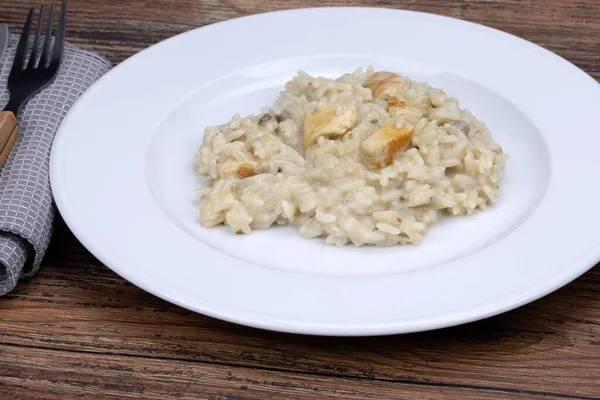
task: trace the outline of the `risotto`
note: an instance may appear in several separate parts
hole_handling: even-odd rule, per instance
[[[302,236],[308,238],[325,237],[328,244],[343,245],[350,242],[357,246],[368,244],[383,246],[418,243],[426,231],[444,216],[470,214],[498,201],[498,186],[507,157],[483,123],[467,110],[460,108],[458,100],[448,96],[441,90],[396,73],[359,69],[334,80],[301,73],[288,82],[273,106],[262,109],[260,114],[243,117],[236,113],[228,124],[206,128],[202,145],[195,157],[197,172],[208,178],[198,192],[203,197],[200,206],[201,223],[207,228],[226,223],[234,232],[248,234],[254,229],[266,229],[276,224],[297,226]]]

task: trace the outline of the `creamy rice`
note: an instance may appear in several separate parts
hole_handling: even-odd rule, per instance
[[[486,127],[467,110],[461,109],[457,100],[423,82],[415,82],[403,76],[375,72],[371,68],[344,75],[335,80],[312,76],[301,72],[288,83],[273,107],[262,109],[260,114],[242,117],[236,113],[228,124],[206,128],[203,143],[195,157],[198,173],[207,176],[204,186],[197,191],[203,197],[200,207],[201,223],[208,228],[225,223],[235,232],[248,234],[253,229],[267,229],[274,224],[298,226],[302,236],[308,238],[325,237],[328,244],[343,245],[350,242],[356,245],[371,244],[382,246],[398,244],[418,243],[424,233],[444,215],[470,214],[497,201],[499,185],[506,157]]]

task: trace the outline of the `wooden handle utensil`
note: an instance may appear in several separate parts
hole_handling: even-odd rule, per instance
[[[0,167],[2,167],[7,159],[18,136],[19,132],[19,128],[17,124],[17,120],[15,116],[12,112],[8,111],[0,111]]]

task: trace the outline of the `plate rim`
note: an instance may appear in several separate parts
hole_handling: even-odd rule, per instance
[[[569,283],[593,267],[600,259],[600,243],[576,264],[580,267],[566,270],[564,274],[557,276],[542,289],[524,294],[519,298],[493,307],[472,308],[466,312],[451,315],[447,318],[428,321],[419,321],[412,324],[406,323],[362,326],[360,325],[330,326],[323,324],[312,325],[308,324],[300,325],[283,321],[269,321],[263,316],[255,319],[224,312],[219,312],[214,309],[200,307],[196,304],[160,291],[147,280],[141,279],[134,268],[116,268],[95,244],[90,241],[64,205],[69,202],[63,197],[65,193],[58,190],[54,193],[56,204],[68,227],[87,249],[99,260],[120,276],[151,294],[177,305],[208,316],[235,323],[258,328],[293,333],[338,336],[371,336],[424,331],[462,324],[486,318],[511,310],[538,299]],[[595,84],[600,86],[596,80],[566,59],[536,44],[506,32],[480,24],[441,15],[422,12],[374,7],[318,7],[275,11],[245,16],[200,27],[169,38],[149,47],[134,55],[115,67],[96,82],[82,95],[81,99],[85,98],[98,84],[102,84],[106,76],[113,73],[132,59],[160,44],[168,42],[184,35],[189,35],[211,26],[225,24],[235,21],[268,14],[292,13],[303,10],[343,10],[347,9],[358,10],[384,10],[394,12],[422,14],[431,17],[452,20],[490,30],[534,46],[569,64],[585,75]],[[59,187],[61,179],[57,171],[59,148],[56,144],[60,142],[62,127],[57,134],[51,155],[50,178],[52,188]],[[75,105],[72,109],[77,109]]]

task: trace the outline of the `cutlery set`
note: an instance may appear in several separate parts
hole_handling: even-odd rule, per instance
[[[59,21],[52,41],[52,32],[55,9],[54,2],[50,7],[44,39],[41,35],[44,19],[44,5],[40,7],[34,32],[33,42],[30,38],[34,16],[34,9],[31,7],[17,46],[11,70],[8,78],[7,85],[10,95],[9,100],[3,111],[0,112],[0,167],[4,164],[19,134],[19,127],[17,123],[17,116],[20,109],[28,100],[52,83],[60,67],[64,45],[65,34],[66,4],[63,0],[60,12]],[[0,24],[0,59],[1,61],[8,43],[8,29],[6,24]]]

